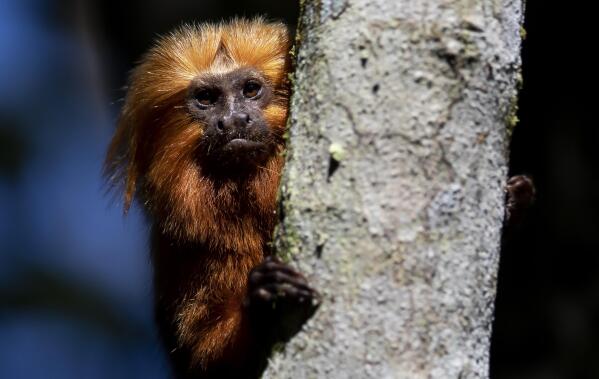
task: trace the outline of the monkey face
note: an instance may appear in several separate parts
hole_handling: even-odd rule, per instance
[[[224,212],[234,214],[236,220],[243,220],[242,213],[251,209],[264,213],[263,220],[271,217],[283,161],[284,135],[287,116],[289,92],[287,75],[289,67],[289,42],[287,29],[283,24],[265,22],[261,19],[249,20],[238,19],[228,23],[194,26],[187,25],[160,39],[132,73],[117,130],[111,143],[106,161],[105,172],[111,183],[124,188],[124,203],[127,210],[135,195],[165,233],[185,241],[206,241],[215,233],[213,227],[221,222]],[[237,225],[223,224],[230,231]],[[241,197],[251,194],[252,198],[242,201]]]
[[[205,73],[194,79],[189,87],[186,107],[192,118],[202,126],[202,135],[198,142],[198,158],[204,165],[216,170],[229,169],[247,169],[264,163],[275,151],[276,146],[281,143],[281,136],[271,129],[264,115],[264,111],[273,99],[273,87],[256,69],[245,67],[224,73]]]

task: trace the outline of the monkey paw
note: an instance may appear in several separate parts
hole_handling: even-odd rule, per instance
[[[530,206],[534,203],[536,190],[533,181],[529,176],[523,175],[512,176],[507,182],[506,189],[506,225],[516,225],[520,224]]]
[[[275,257],[266,257],[263,263],[255,267],[249,275],[246,305],[249,309],[252,322],[260,329],[263,335],[271,338],[272,342],[287,341],[300,330],[303,325],[315,312],[320,304],[320,296],[317,291],[310,287],[304,276]]]

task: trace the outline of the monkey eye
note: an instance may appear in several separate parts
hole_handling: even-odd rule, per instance
[[[206,106],[214,105],[218,99],[218,94],[217,90],[213,89],[201,89],[195,92],[195,98],[201,105]]]
[[[256,82],[257,81],[250,80],[245,84],[243,89],[243,93],[246,98],[254,98],[259,95],[262,87],[260,83]]]

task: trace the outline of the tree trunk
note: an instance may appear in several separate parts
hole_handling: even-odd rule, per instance
[[[488,378],[489,348],[504,201],[509,132],[516,120],[515,109],[520,62],[522,7],[521,0],[306,0],[301,16],[287,160],[281,188],[281,223],[276,233],[275,249],[293,261],[323,295],[323,304],[306,328],[272,359],[266,378]]]

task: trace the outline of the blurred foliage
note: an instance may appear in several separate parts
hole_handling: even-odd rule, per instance
[[[67,319],[75,320],[84,324],[105,336],[109,336],[121,343],[138,343],[144,340],[149,342],[153,339],[145,327],[139,324],[139,320],[130,318],[118,307],[117,302],[100,289],[78,279],[70,278],[64,273],[41,267],[26,265],[21,270],[15,268],[17,279],[8,283],[0,283],[0,324],[3,318],[15,313],[28,312],[38,313],[44,311],[57,314]]]
[[[3,176],[10,180],[15,180],[17,176],[22,169],[27,153],[26,141],[19,132],[20,128],[19,128],[17,119],[3,119],[0,113],[0,177]]]

